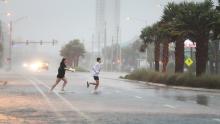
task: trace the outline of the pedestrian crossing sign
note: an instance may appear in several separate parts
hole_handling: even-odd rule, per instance
[[[191,58],[187,58],[185,61],[185,63],[187,66],[191,66],[193,64],[193,60]]]

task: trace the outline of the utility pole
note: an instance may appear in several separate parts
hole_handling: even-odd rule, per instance
[[[120,28],[118,24],[117,29],[117,46],[118,44],[117,56],[119,60],[118,62],[119,66],[119,70],[121,73],[122,67],[122,53],[121,46],[121,42],[119,38]]]
[[[104,65],[104,70],[107,71],[107,62],[106,64],[107,60],[106,62],[107,58],[107,53],[106,49],[107,45],[107,24],[105,21],[104,35],[104,47],[103,52],[104,56],[103,57],[105,62]]]
[[[9,27],[10,25],[9,33],[10,31],[9,36],[9,54],[7,58],[8,66],[7,70],[10,71],[11,70],[12,62],[12,21],[10,21]]]
[[[114,56],[114,52],[113,54],[114,50],[114,47],[113,49],[114,46],[113,47],[114,38],[113,36],[112,38],[111,51],[111,61],[110,66],[111,64],[111,73],[113,70],[113,66]]]
[[[91,41],[92,45],[91,43],[92,49],[92,53],[91,58],[90,62],[91,60],[90,65],[91,66],[92,66],[94,61],[94,34],[92,34],[92,43]]]
[[[9,41],[8,54],[7,58],[8,66],[7,71],[10,71],[12,66],[12,49],[13,41],[11,40],[13,40],[12,36],[13,30],[13,23],[15,23],[24,19],[28,17],[26,16],[22,16],[24,17],[21,17],[14,21],[11,20],[9,23],[9,29],[10,27],[9,32]],[[11,16],[11,13],[7,13],[7,16]]]
[[[120,54],[120,49],[119,36],[119,26],[118,24],[116,31],[116,37],[117,41],[116,39],[117,44],[116,42],[117,46],[117,49],[116,54],[118,67],[118,68],[120,72],[120,60],[121,62],[120,57],[121,59]]]

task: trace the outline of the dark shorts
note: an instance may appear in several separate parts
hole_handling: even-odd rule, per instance
[[[66,77],[64,75],[60,74],[58,74],[57,77],[58,78],[62,79],[62,78]]]
[[[92,77],[95,79],[93,80],[99,80],[99,77],[97,76]]]

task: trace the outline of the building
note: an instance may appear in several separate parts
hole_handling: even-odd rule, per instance
[[[96,0],[96,30],[95,39],[97,46],[96,44],[97,48],[100,44],[100,47],[104,47],[106,45],[111,45],[113,39],[114,43],[117,43],[120,39],[120,0]],[[100,49],[99,52],[101,52]]]
[[[113,56],[112,54],[111,58],[109,55],[107,58],[105,49],[107,46],[111,46],[114,44],[120,44],[120,39],[121,41],[120,34],[120,0],[96,0],[96,32],[94,40],[95,41],[93,45],[93,46],[98,48],[94,49],[98,54],[98,56],[101,56],[104,60],[106,64],[110,64],[115,60],[120,58],[120,46],[117,50]]]
[[[95,42],[93,46],[97,47],[96,48],[95,51],[97,51],[100,57],[101,53],[101,49],[103,44],[103,41],[105,41],[105,37],[106,25],[106,0],[96,0],[96,27],[95,38]]]

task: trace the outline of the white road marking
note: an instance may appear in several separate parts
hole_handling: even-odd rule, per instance
[[[67,105],[74,111],[76,112],[81,116],[87,120],[92,123],[94,122],[94,120],[84,113],[82,112],[77,108],[71,104],[68,100],[58,93],[56,92],[54,92],[56,95],[57,96]],[[37,78],[31,77],[40,84],[42,85],[49,90],[51,88],[43,82],[37,79]]]
[[[136,97],[134,98],[141,99],[143,98],[139,96],[135,96]]]
[[[175,109],[176,107],[171,105],[165,104],[164,107],[171,108],[171,109]]]
[[[220,122],[220,119],[216,118],[214,118],[213,121]]]
[[[57,116],[61,118],[59,119],[65,120],[63,121],[67,121],[67,120],[63,115],[59,113],[55,106],[52,104],[50,100],[38,85],[32,80],[28,79],[24,77],[23,78],[25,79],[31,82],[31,83],[43,97],[46,101],[48,104],[52,109]]]

